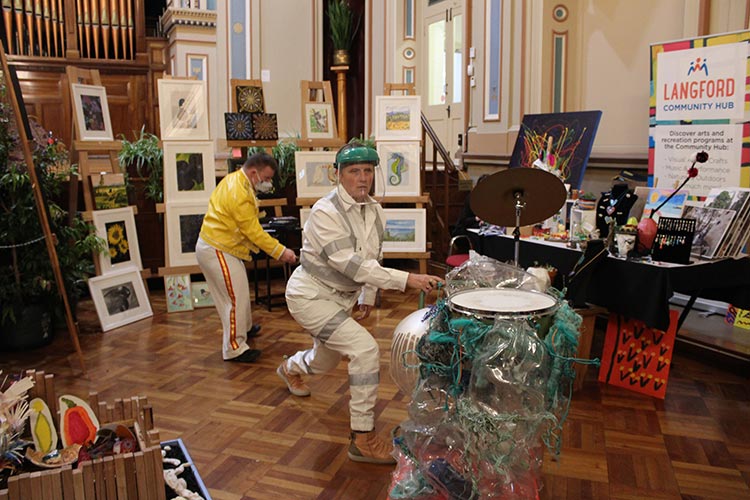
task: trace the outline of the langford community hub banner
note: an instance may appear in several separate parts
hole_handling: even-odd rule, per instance
[[[701,167],[699,176],[690,183],[690,195],[706,196],[711,188],[734,186],[750,187],[750,102],[748,79],[748,59],[750,47],[750,31],[741,32],[651,45],[650,133],[649,142],[649,185],[669,189],[684,179],[693,153],[703,150],[709,152],[709,161]]]

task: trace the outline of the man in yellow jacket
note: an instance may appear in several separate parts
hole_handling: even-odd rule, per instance
[[[196,257],[205,277],[223,326],[223,339],[222,354],[224,360],[252,363],[259,357],[261,351],[248,348],[247,339],[252,323],[250,293],[244,261],[252,260],[251,254],[262,250],[273,258],[286,263],[294,263],[297,258],[294,252],[283,245],[264,230],[259,221],[259,210],[255,193],[268,191],[277,167],[276,161],[266,153],[256,153],[249,157],[241,169],[226,176],[213,191],[196,246]]]

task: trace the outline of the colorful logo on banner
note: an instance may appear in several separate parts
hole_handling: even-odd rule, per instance
[[[747,43],[733,43],[682,50],[660,52],[657,57],[657,74],[654,91],[656,95],[656,121],[704,120],[711,119],[743,119],[744,107],[747,48]]]
[[[726,323],[735,327],[750,330],[750,310],[746,310],[737,308],[729,304],[725,318]]]
[[[613,385],[662,399],[664,399],[672,358],[678,318],[678,312],[670,309],[670,323],[666,332],[647,327],[642,321],[629,319],[613,313],[609,318],[598,381]]]

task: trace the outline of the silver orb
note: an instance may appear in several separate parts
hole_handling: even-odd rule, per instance
[[[415,388],[419,372],[417,367],[419,361],[416,355],[412,352],[416,347],[419,339],[429,331],[430,319],[422,321],[429,308],[422,308],[408,315],[397,325],[394,331],[391,351],[390,374],[393,381],[405,395],[411,395]]]

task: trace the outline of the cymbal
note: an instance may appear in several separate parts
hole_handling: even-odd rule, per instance
[[[566,201],[566,190],[562,181],[555,175],[537,168],[517,167],[495,173],[478,183],[470,194],[470,206],[476,216],[485,221],[499,226],[516,227],[516,193],[520,193],[522,202],[526,204],[520,214],[520,225],[524,226],[539,223],[557,213]]]

